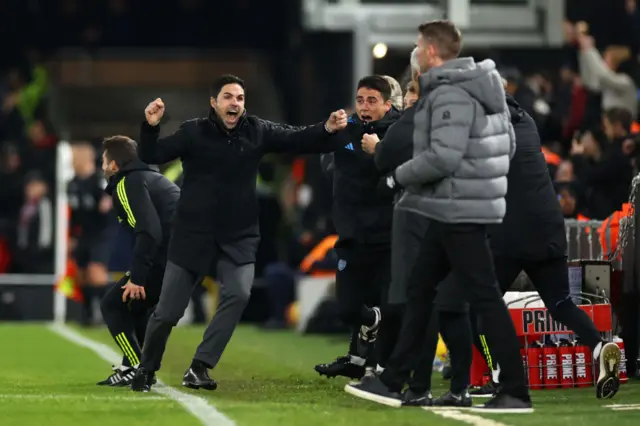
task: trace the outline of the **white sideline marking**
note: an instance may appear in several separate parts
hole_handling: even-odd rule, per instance
[[[487,419],[482,417],[470,414],[464,413],[454,410],[444,410],[440,411],[432,410],[424,410],[440,416],[456,420],[475,426],[508,426],[504,424],[491,419]]]
[[[205,426],[235,426],[235,422],[224,415],[216,409],[203,398],[185,393],[168,386],[158,380],[156,385],[152,387],[152,390],[180,403],[185,409],[199,420]],[[108,346],[88,338],[63,324],[54,323],[49,326],[50,330],[64,338],[80,346],[90,349],[101,358],[111,364],[118,365],[123,357]]]
[[[640,404],[614,404],[612,405],[607,405],[603,407],[608,408],[609,408],[613,410],[614,411],[625,411],[636,410],[640,410]]]
[[[82,400],[87,401],[91,400],[110,401],[147,401],[168,400],[163,396],[142,396],[106,395],[84,395],[62,394],[50,394],[46,395],[36,394],[0,394],[0,400],[22,399],[45,400]]]

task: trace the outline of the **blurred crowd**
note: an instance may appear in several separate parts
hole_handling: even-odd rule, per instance
[[[626,44],[602,44],[590,34],[587,22],[568,22],[564,23],[565,43],[565,62],[561,69],[523,75],[515,68],[506,68],[501,72],[508,83],[507,90],[536,120],[544,145],[543,150],[566,218],[604,220],[627,201],[640,147],[638,116],[638,88],[640,84],[640,67],[637,56],[636,32],[640,27],[630,25]],[[638,14],[634,1],[629,1],[626,19],[637,20]]]
[[[2,2],[0,15],[15,17],[4,21],[0,36],[15,40],[16,56],[8,51],[1,56],[0,93],[0,273],[52,273],[53,269],[56,133],[50,122],[47,101],[50,78],[37,52],[51,53],[55,47],[68,46],[90,49],[97,46],[153,45],[207,47],[210,40],[223,37],[225,46],[246,45],[246,38],[258,32],[263,35],[259,43],[276,44],[290,36],[291,28],[265,19],[255,5],[261,2],[208,2],[200,0],[171,0],[161,9],[152,1],[102,0],[91,4],[76,0]],[[544,145],[543,149],[565,218],[603,220],[626,202],[640,152],[638,113],[640,78],[638,51],[640,36],[640,13],[634,0],[623,0],[615,15],[605,17],[618,23],[615,27],[597,20],[587,24],[580,16],[564,23],[565,42],[563,67],[524,74],[516,67],[502,66],[501,73],[508,83],[507,90],[536,120]],[[305,256],[334,231],[331,221],[332,187],[322,174],[318,157],[283,158],[266,158],[261,167],[258,181],[262,242],[258,251],[257,278],[266,280],[269,288],[280,287],[287,300],[293,300],[293,280]],[[115,236],[109,268],[120,271],[127,267],[126,249],[121,248],[128,240]],[[213,25],[206,16],[229,16],[242,13],[243,23],[256,30],[251,32],[237,31],[237,23],[230,19],[217,19]],[[276,309],[275,326],[282,326],[282,309]],[[170,167],[162,170],[178,179],[180,173]],[[282,10],[299,12],[299,6],[286,8],[283,1]],[[98,148],[91,159],[99,167]],[[262,1],[265,12],[275,6]],[[155,19],[147,19],[152,9]]]
[[[51,273],[53,265],[54,209],[53,190],[55,162],[56,135],[48,119],[47,96],[49,77],[44,66],[40,65],[37,56],[33,55],[26,62],[9,68],[0,82],[0,272]]]

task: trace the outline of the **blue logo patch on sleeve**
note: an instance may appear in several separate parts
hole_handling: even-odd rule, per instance
[[[347,265],[347,261],[343,259],[340,259],[338,262],[338,269],[339,271],[343,271],[346,267]]]

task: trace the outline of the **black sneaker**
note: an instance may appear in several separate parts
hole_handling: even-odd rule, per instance
[[[469,393],[466,391],[459,395],[454,394],[450,391],[449,391],[440,397],[432,400],[431,408],[437,409],[440,408],[451,408],[464,409],[468,408],[472,406],[472,399]]]
[[[526,414],[533,413],[534,411],[531,401],[529,397],[523,398],[515,397],[506,393],[500,393],[500,392],[491,399],[485,403],[485,404],[471,407],[470,410],[475,412],[482,413],[516,414]]]
[[[154,381],[155,377],[153,372],[149,371],[142,367],[140,367],[135,371],[135,375],[131,381],[131,389],[135,392],[149,392]]]
[[[131,368],[121,374],[121,380],[117,383],[112,385],[112,386],[117,387],[126,387],[130,386],[135,376],[137,369],[135,368]],[[155,383],[155,381],[152,382]]]
[[[131,371],[136,372],[130,367],[126,367],[121,365],[119,366],[115,366],[112,368],[113,372],[110,376],[103,380],[95,384],[101,386],[117,386],[123,380],[125,375],[126,375]]]
[[[322,376],[325,376],[329,378],[333,378],[339,376],[360,380],[365,375],[365,367],[363,366],[352,363],[349,355],[341,357],[337,358],[334,362],[325,364],[319,364],[314,367],[314,370]]]
[[[189,388],[194,389],[198,389],[202,388],[208,390],[217,390],[217,384],[215,380],[210,377],[206,368],[198,368],[190,367],[185,373],[183,377],[182,385]]]
[[[389,390],[385,384],[381,381],[379,377],[376,377],[369,380],[365,380],[358,384],[347,384],[344,389],[344,391],[354,396],[374,402],[396,408],[400,408],[402,405],[402,397],[400,393]]]
[[[479,388],[471,390],[469,393],[472,397],[486,398],[490,398],[494,396],[497,391],[497,387],[495,383],[491,380]]]
[[[619,375],[622,356],[621,351],[616,343],[605,343],[601,349],[599,357],[599,366],[600,370],[596,388],[596,394],[597,398],[611,398],[618,392],[620,385]]]
[[[417,392],[409,388],[402,394],[402,407],[427,407],[432,405],[433,398],[430,391],[421,392]]]

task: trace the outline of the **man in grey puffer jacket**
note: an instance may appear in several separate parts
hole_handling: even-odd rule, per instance
[[[455,273],[464,292],[461,296],[473,305],[480,322],[492,326],[484,328],[489,346],[496,347],[494,355],[501,369],[501,391],[491,401],[475,409],[485,412],[509,412],[526,413],[533,412],[520,355],[519,344],[511,318],[498,289],[492,258],[487,239],[486,225],[501,223],[506,211],[507,176],[510,159],[515,151],[515,140],[501,79],[492,61],[488,60],[477,64],[470,58],[458,58],[461,47],[461,34],[451,21],[432,21],[419,26],[418,59],[422,73],[420,81],[421,96],[416,105],[413,136],[414,148],[413,159],[398,167],[389,181],[390,186],[399,185],[407,189],[395,207],[428,217],[431,222],[423,238],[417,261],[407,284],[406,310],[399,339],[383,373],[379,377],[344,389],[353,395],[391,406],[400,406],[399,394],[411,373],[407,359],[419,349],[432,311],[436,287],[451,271]],[[444,405],[462,407],[471,405],[471,398],[465,393],[445,398]]]

